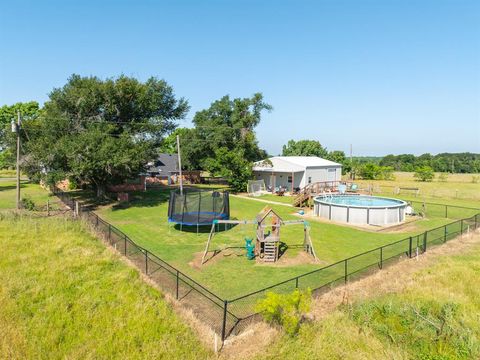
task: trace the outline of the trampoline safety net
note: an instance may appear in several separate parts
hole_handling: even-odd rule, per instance
[[[178,190],[173,190],[170,195],[168,213],[168,221],[171,222],[184,225],[211,225],[214,220],[224,220],[229,219],[230,212],[229,209],[229,196],[228,192],[212,191],[194,191],[184,190],[182,196]]]

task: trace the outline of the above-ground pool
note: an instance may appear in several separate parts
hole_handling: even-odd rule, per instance
[[[314,215],[334,221],[363,225],[383,225],[396,224],[404,221],[407,203],[401,200],[381,197],[362,195],[324,195],[315,197],[314,202]]]

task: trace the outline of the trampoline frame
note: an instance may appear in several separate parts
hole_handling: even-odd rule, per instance
[[[183,226],[197,226],[197,234],[200,226],[209,226],[216,220],[228,220],[230,215],[229,206],[229,193],[226,191],[222,192],[217,190],[209,191],[185,191],[184,189],[183,195],[174,190],[171,194],[169,201],[168,216],[168,222],[180,225],[181,230],[183,230]],[[198,202],[198,211],[185,211],[189,197]],[[214,210],[212,211],[202,211],[202,204],[206,203],[201,199],[212,198],[210,207],[205,210]],[[220,211],[216,211],[216,204],[215,197],[221,197],[222,199]],[[176,199],[179,196],[183,197],[182,203],[180,207]],[[213,215],[209,218],[202,218],[202,215]],[[181,212],[177,211],[177,206],[181,208]],[[195,199],[195,195],[193,195],[198,193],[198,198]],[[214,195],[218,192],[218,196]]]

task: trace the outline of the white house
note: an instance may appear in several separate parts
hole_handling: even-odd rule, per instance
[[[267,188],[273,188],[281,186],[291,191],[296,188],[304,188],[308,183],[325,182],[336,182],[341,181],[342,165],[325,159],[313,156],[278,156],[269,158],[271,164],[264,160],[254,163],[253,170],[255,180],[264,180]]]

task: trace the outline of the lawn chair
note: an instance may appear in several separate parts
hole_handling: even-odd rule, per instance
[[[348,191],[353,192],[358,192],[358,185],[354,183],[352,185],[351,183],[350,190]]]

